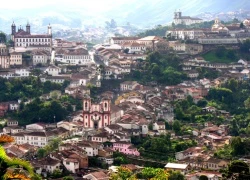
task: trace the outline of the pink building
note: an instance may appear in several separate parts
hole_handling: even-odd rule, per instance
[[[130,143],[128,142],[117,142],[113,143],[113,150],[116,151],[120,151],[118,152],[123,153],[129,155],[140,156],[140,152]]]

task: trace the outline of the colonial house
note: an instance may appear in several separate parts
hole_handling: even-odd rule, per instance
[[[190,171],[191,171],[191,166],[188,164],[182,164],[172,163],[168,163],[165,165],[165,169],[168,170],[179,171],[183,174],[185,175],[186,174]]]
[[[130,143],[128,142],[117,142],[113,143],[113,150],[116,151],[120,151],[118,152],[123,153],[129,155],[140,156],[140,152]]]
[[[44,65],[48,64],[49,60],[50,62],[51,56],[51,55],[49,51],[43,50],[37,50],[32,52],[32,57],[33,65],[35,65],[39,64]]]
[[[190,157],[195,157],[201,154],[202,150],[202,148],[200,147],[191,147],[193,148],[189,148],[185,150],[180,152],[176,152],[175,156],[176,160],[183,160]]]
[[[120,90],[123,91],[131,91],[135,89],[135,87],[139,85],[140,84],[136,82],[138,81],[126,81],[120,84]]]
[[[126,42],[121,45],[123,50],[126,50],[127,48],[128,52],[126,53],[138,53],[136,54],[144,53],[146,50],[146,46],[143,44],[137,43],[139,42]]]
[[[109,176],[102,171],[95,171],[97,172],[93,172],[83,176],[84,179],[95,180],[109,180]]]
[[[10,61],[9,65],[12,66],[21,66],[22,64],[22,53],[16,52],[11,52],[10,55]]]
[[[11,111],[15,111],[19,109],[19,103],[14,101],[10,101],[12,102],[9,102],[9,110]]]
[[[186,47],[185,43],[182,43],[178,41],[169,41],[169,48],[171,48],[175,51],[184,51],[182,52],[186,51]]]
[[[47,157],[40,159],[35,160],[37,159],[35,159],[31,161],[32,166],[33,166],[36,173],[44,176],[47,176],[47,173],[52,173],[56,170],[60,170],[61,169],[61,165],[62,165],[60,161],[60,160],[55,159],[50,157],[51,156],[47,156]]]
[[[0,68],[7,69],[5,68],[9,68],[10,62],[10,58],[7,47],[5,44],[0,44]]]
[[[73,173],[75,173],[79,171],[79,163],[77,159],[70,158],[66,158],[64,159],[63,160],[63,164],[65,168],[69,171]]]
[[[112,37],[111,39],[110,37],[110,42],[109,42],[112,46],[112,44],[116,44],[121,45],[125,43],[131,43],[132,41],[132,43],[137,41],[139,38],[137,37]]]
[[[45,75],[40,77],[41,82],[44,82],[49,81],[54,83],[58,83],[61,84],[65,82],[63,81],[70,80],[70,77],[68,75],[64,76],[47,76]]]
[[[153,130],[155,130],[159,132],[160,133],[165,133],[166,131],[165,126],[165,122],[159,121],[158,121],[154,123],[153,126]]]
[[[173,38],[179,40],[185,40],[189,39],[191,40],[195,40],[199,38],[204,36],[203,30],[199,29],[173,29],[175,30],[170,30],[166,32],[166,35],[169,36],[169,35]]]
[[[14,120],[7,120],[7,126],[18,126],[18,121]]]
[[[77,145],[79,147],[83,150],[86,151],[86,155],[89,156],[97,156],[98,154],[98,149],[103,149],[102,145],[99,144],[99,143],[87,141],[80,141],[82,142],[78,142]]]
[[[61,74],[61,68],[54,65],[50,65],[50,66],[46,68],[45,73],[47,73],[49,75],[54,76],[58,76],[59,74],[60,72]]]
[[[80,49],[62,49],[56,50],[55,54],[55,58],[54,61],[55,61],[67,64],[80,65],[90,65],[94,63],[93,58],[89,53],[88,50],[87,50],[83,48],[78,48]]]
[[[28,143],[28,144],[40,147],[43,147],[47,145],[48,143],[48,138],[45,132],[41,132],[37,131],[39,132],[22,132],[14,134],[11,135],[14,137],[16,143],[19,144],[23,144]]]
[[[156,48],[156,44],[160,41],[162,40],[162,38],[157,36],[148,36],[137,40],[138,43],[143,45],[147,47],[145,48],[149,48],[154,50]]]

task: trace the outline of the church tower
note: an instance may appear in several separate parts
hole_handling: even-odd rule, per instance
[[[84,127],[90,127],[90,118],[91,102],[91,98],[87,95],[85,95],[83,99],[83,117]]]
[[[11,40],[14,41],[14,36],[16,33],[16,26],[13,20],[13,24],[11,26]]]
[[[47,34],[50,35],[52,35],[52,28],[50,24],[48,26],[48,30]]]
[[[30,25],[28,21],[26,27],[26,32],[30,34]]]
[[[182,13],[179,9],[179,11],[175,11],[174,15],[174,19],[180,19],[182,17]]]
[[[102,126],[105,127],[111,124],[111,100],[108,98],[105,97],[102,99],[103,113]]]

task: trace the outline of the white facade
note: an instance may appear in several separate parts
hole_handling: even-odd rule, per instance
[[[22,54],[20,53],[13,52],[15,53],[11,53],[10,56],[10,65],[13,65],[11,66],[16,65],[22,65]]]
[[[80,65],[86,65],[93,64],[94,62],[93,56],[89,54],[89,53],[86,49],[80,48],[81,49],[69,50],[61,49],[55,52],[55,56],[54,61],[55,61],[67,64]]]
[[[32,124],[26,125],[26,129],[29,130],[43,131],[45,131],[45,127],[44,126],[37,123]]]
[[[30,75],[30,71],[29,71],[26,69],[16,69],[15,71],[15,75],[16,74],[20,77],[29,77]]]
[[[81,145],[81,148],[86,151],[86,155],[89,156],[94,157],[92,156],[97,156],[98,154],[98,148],[96,147],[87,146]]]
[[[47,145],[48,143],[48,139],[45,134],[46,133],[42,133],[32,132],[30,133],[22,133],[12,134],[12,135],[14,138],[16,143],[19,144],[24,144],[29,143],[27,144],[33,145],[39,147],[43,147]]]
[[[49,51],[41,50],[40,51],[36,51],[32,53],[32,57],[33,65],[41,64],[42,65],[46,65],[50,59],[51,56]]]
[[[58,67],[53,65],[54,66],[49,66],[45,71],[47,74],[48,72],[48,75],[54,76],[58,76],[59,74],[60,72],[61,74],[61,68]]]
[[[182,16],[182,12],[178,11],[180,12],[175,12],[174,14],[174,18],[173,23],[176,25],[180,24],[185,25],[189,25],[198,23],[202,23],[203,21],[203,20],[199,18],[195,18],[188,16]]]
[[[9,68],[10,60],[10,55],[9,57],[7,46],[4,44],[0,44],[0,68]]]
[[[174,29],[176,30],[171,30],[166,32],[166,35],[171,34],[171,38],[172,37],[176,39],[180,39],[183,40],[188,39],[192,40],[197,39],[203,36],[204,36],[203,30],[195,29],[190,30],[188,29]]]
[[[19,105],[16,101],[16,103],[10,103],[9,106],[9,110],[14,111],[19,109]]]
[[[79,169],[79,162],[75,159],[64,159],[63,162],[63,164],[67,170],[73,173],[76,173]]]

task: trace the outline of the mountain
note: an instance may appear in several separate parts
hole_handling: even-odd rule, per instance
[[[12,10],[5,6],[5,8],[0,8],[0,30],[10,34],[10,26],[13,20],[16,22],[16,25],[25,25],[28,21],[31,23],[33,32],[46,32],[46,27],[50,22],[54,29],[83,28],[87,25],[98,26],[102,26],[106,23],[104,22],[114,18],[116,22],[121,25],[127,22],[142,27],[148,27],[160,24],[166,24],[172,21],[174,11],[180,9],[183,13],[183,15],[194,16],[198,16],[209,20],[222,13],[229,16],[229,19],[234,17],[241,18],[247,17],[244,14],[244,10],[250,9],[250,0],[236,0],[232,1],[226,0],[211,0],[207,1],[201,0],[145,0],[108,0],[104,1],[96,0],[59,0],[54,0],[47,5],[39,1],[41,5],[28,8],[24,8]],[[30,0],[23,0],[24,3]],[[44,0],[45,3],[50,1]]]

